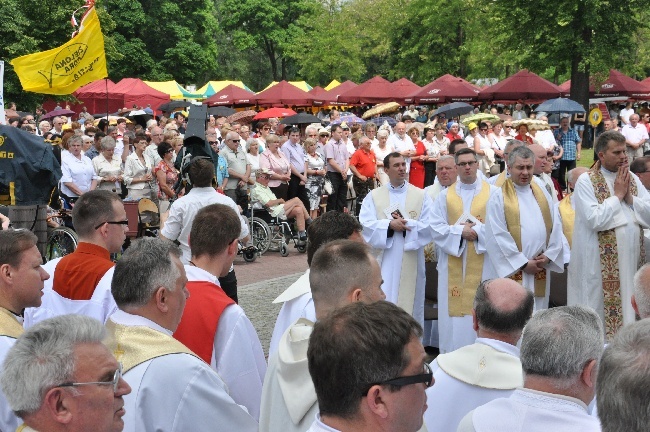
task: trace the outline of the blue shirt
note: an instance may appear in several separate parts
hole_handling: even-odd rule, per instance
[[[576,160],[577,154],[577,144],[581,142],[581,140],[578,134],[575,130],[570,128],[567,132],[562,131],[560,127],[553,132],[555,138],[559,145],[563,147],[564,151],[563,155],[561,160],[567,160],[572,161]]]
[[[304,173],[305,169],[305,160],[304,151],[300,143],[294,144],[289,140],[282,145],[281,149],[284,154],[290,162],[293,167],[300,173]]]

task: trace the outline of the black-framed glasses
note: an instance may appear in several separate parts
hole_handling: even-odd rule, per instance
[[[119,363],[111,381],[89,382],[81,382],[77,383],[73,382],[69,383],[64,383],[55,387],[73,387],[89,385],[106,385],[104,386],[112,385],[114,394],[116,393],[118,388],[120,378],[122,377],[122,365],[123,364]]]
[[[362,394],[362,396],[366,396],[370,388],[376,385],[389,385],[401,388],[405,386],[415,384],[424,383],[427,388],[433,384],[433,372],[429,364],[425,362],[424,367],[425,373],[421,374],[406,376],[398,377],[381,382],[368,385],[365,388],[367,389]]]
[[[512,126],[508,125],[503,126],[506,128],[512,128]]]
[[[106,224],[113,225],[127,225],[128,227],[128,220],[124,220],[120,221],[107,221],[100,224],[95,227],[94,229],[98,229],[102,226]]]

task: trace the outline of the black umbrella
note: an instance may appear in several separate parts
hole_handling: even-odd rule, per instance
[[[179,101],[173,101],[163,104],[158,107],[158,110],[168,112],[170,112],[178,108],[183,108],[191,106],[191,102],[183,101],[177,100]]]
[[[127,117],[131,119],[136,123],[140,125],[141,125],[145,130],[147,126],[147,122],[151,119],[152,119],[152,116],[148,114],[143,110],[135,110],[128,113]]]
[[[554,99],[550,99],[540,104],[535,110],[535,112],[558,113],[584,113],[585,111],[584,107],[576,101],[566,98],[556,98]]]
[[[475,108],[471,105],[463,102],[454,102],[443,106],[434,111],[431,115],[431,117],[444,113],[447,118],[451,118],[460,116],[470,112]]]
[[[218,106],[214,107],[208,108],[208,114],[217,117],[227,117],[235,113],[237,111],[234,109],[230,108],[226,106]]]
[[[289,125],[304,124],[321,123],[321,119],[313,115],[303,112],[290,116],[284,118],[280,123]]]

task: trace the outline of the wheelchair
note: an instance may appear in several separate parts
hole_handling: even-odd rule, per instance
[[[260,255],[268,251],[279,251],[281,256],[285,257],[289,255],[288,244],[293,243],[295,248],[301,253],[306,253],[306,244],[300,245],[297,229],[292,227],[293,219],[289,220],[271,216],[267,208],[258,203],[252,203],[250,215],[250,230],[253,241]]]

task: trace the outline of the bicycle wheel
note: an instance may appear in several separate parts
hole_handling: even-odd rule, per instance
[[[253,217],[251,224],[251,234],[253,243],[258,250],[260,255],[265,253],[268,250],[271,243],[270,229],[269,228],[265,221],[257,217]]]
[[[53,259],[62,257],[73,252],[76,248],[78,243],[78,238],[74,230],[66,227],[56,227],[49,236],[46,247],[45,256],[46,260],[49,261]]]

